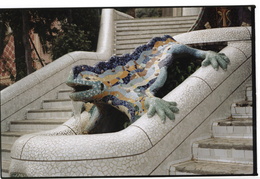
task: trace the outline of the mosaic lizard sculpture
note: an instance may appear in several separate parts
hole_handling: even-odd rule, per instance
[[[103,128],[108,128],[103,130],[99,126],[99,132],[110,132],[114,130],[113,127],[108,127],[111,123],[115,124],[117,119],[111,119],[119,117],[116,113],[112,118],[110,115],[117,109],[127,115],[131,124],[141,117],[146,111],[149,118],[157,114],[164,122],[167,117],[172,120],[176,119],[174,113],[178,112],[177,104],[174,102],[169,102],[159,98],[155,97],[155,93],[162,87],[166,80],[167,74],[167,68],[175,58],[190,56],[194,58],[204,59],[201,66],[207,66],[211,64],[216,70],[220,67],[226,71],[229,60],[224,54],[211,51],[204,51],[195,49],[178,43],[170,36],[165,36],[160,38],[154,38],[148,43],[139,47],[131,54],[126,54],[122,56],[112,56],[108,62],[100,62],[94,66],[82,65],[74,67],[67,81],[67,85],[74,88],[74,92],[69,96],[72,100],[77,101],[90,102],[94,104],[91,110],[91,122],[86,129],[87,133],[92,133],[93,129],[103,122]],[[110,118],[106,118],[107,114]]]

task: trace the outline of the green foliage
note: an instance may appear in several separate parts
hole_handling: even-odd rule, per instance
[[[62,56],[63,55],[73,51],[89,51],[91,48],[91,43],[88,39],[88,35],[82,30],[80,30],[76,24],[70,24],[66,23],[62,25],[62,30],[58,33],[57,37],[53,40],[51,49],[51,53],[53,57],[54,60]]]
[[[76,24],[80,30],[83,30],[88,37],[88,38],[91,42],[91,49],[88,50],[91,51],[95,51],[97,46],[98,36],[100,24],[101,9],[94,8],[90,8],[86,9],[87,8],[82,8],[80,9],[70,9],[69,14],[68,23],[72,24]]]
[[[2,84],[0,82],[0,91],[6,88],[7,86],[8,88],[8,85]]]
[[[180,58],[182,59],[178,59],[174,60],[172,64],[168,67],[167,74],[167,79],[164,85],[156,94],[156,96],[161,98],[163,97],[175,88],[180,84],[193,73],[201,66],[201,61],[190,58]]]
[[[5,40],[5,32],[7,31],[6,26],[3,21],[2,19],[2,15],[0,12],[0,54],[2,54],[5,46],[7,42]]]
[[[83,8],[79,9],[38,9],[33,12],[34,26],[35,32],[39,34],[41,41],[44,47],[45,52],[50,51],[53,56],[53,60],[55,60],[59,57],[69,52],[82,50],[87,51],[95,51],[97,46],[100,18],[101,9],[87,8]],[[58,21],[62,22],[62,32],[56,28],[52,28],[51,25],[54,21]],[[48,42],[51,44],[51,48],[49,48],[46,42]],[[87,44],[81,44],[85,42]]]
[[[116,7],[115,10],[125,13],[133,17],[135,17],[135,9],[137,8],[129,7]]]
[[[160,17],[162,14],[162,9],[160,8],[136,8],[135,11],[135,15],[137,18],[152,17]]]
[[[39,9],[33,13],[35,21],[34,28],[36,32],[40,34],[41,42],[44,46],[45,51],[50,51],[52,55],[54,60],[67,53],[73,51],[78,51],[82,50],[87,51],[95,51],[97,46],[100,18],[101,9],[87,8],[83,8],[79,9]],[[51,24],[56,20],[62,22],[62,30],[58,30],[57,28],[51,28]],[[46,43],[47,41],[51,43],[51,48],[49,49]]]
[[[58,52],[53,52],[54,59],[68,52],[80,50],[95,51],[96,49],[98,37],[101,9],[88,8],[62,9],[53,9],[55,8],[47,9],[42,8],[40,9],[4,9],[0,10],[0,51],[2,52],[5,43],[4,39],[5,39],[6,24],[9,24],[13,31],[14,38],[15,44],[15,54],[16,72],[17,70],[16,78],[16,82],[27,75],[26,69],[25,56],[25,49],[22,38],[23,34],[22,31],[23,27],[23,23],[22,14],[26,12],[26,17],[28,17],[28,25],[27,29],[33,29],[35,33],[38,33],[40,38],[41,43],[43,46],[43,50],[45,53],[50,51],[48,44],[55,43],[52,48]],[[57,29],[52,27],[52,23],[57,20],[68,23],[64,25],[63,33],[59,32]]]
[[[15,50],[15,56],[16,70],[17,74],[14,76],[16,76],[15,81],[17,81],[26,76],[26,72],[25,53],[24,46],[22,40],[22,11],[21,9],[17,10],[9,9],[4,9],[0,11],[1,22],[3,26],[4,25],[9,24],[9,25],[12,29],[13,33],[11,34],[14,36]],[[5,31],[8,29],[4,28],[3,31],[0,36],[4,35],[3,37],[1,37],[1,45],[3,45],[6,43],[2,41],[6,38],[5,37]]]

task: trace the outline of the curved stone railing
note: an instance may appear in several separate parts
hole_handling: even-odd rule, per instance
[[[67,79],[68,74],[72,67],[79,64],[86,64],[93,65],[97,62],[107,60],[113,54],[114,48],[114,35],[115,29],[114,20],[119,19],[127,19],[132,18],[119,12],[112,9],[103,9],[102,12],[99,36],[98,41],[97,52],[73,52],[63,56],[50,64],[39,70],[31,74],[5,89],[1,91],[1,131],[7,131],[10,121],[19,120],[23,120],[28,109],[39,109],[43,99],[49,99],[54,98],[58,90],[64,88],[64,84]]]
[[[216,71],[210,66],[198,70],[163,99],[170,101],[176,101],[180,110],[174,122],[167,119],[163,124],[157,115],[152,118],[148,118],[146,114],[126,129],[118,132],[105,134],[87,135],[75,135],[75,132],[70,132],[74,125],[74,118],[72,118],[66,123],[53,131],[42,133],[26,135],[17,140],[13,146],[11,154],[12,159],[10,169],[11,176],[102,176],[167,175],[171,163],[191,158],[191,146],[192,142],[201,138],[205,138],[210,137],[211,124],[214,120],[230,116],[230,106],[233,101],[239,97],[243,98],[239,92],[252,73],[251,44],[251,28],[244,27],[228,28],[196,31],[176,36],[175,39],[181,42],[187,44],[227,41],[229,45],[220,52],[227,54],[231,61],[227,71],[220,70]],[[86,118],[87,114],[83,113],[81,117]]]

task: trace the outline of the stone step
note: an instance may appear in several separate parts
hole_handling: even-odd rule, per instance
[[[136,42],[130,43],[126,42],[127,40],[125,42],[121,42],[126,44],[116,45],[115,46],[114,53],[119,56],[124,54],[131,53],[135,50],[135,48],[139,47],[140,45],[145,44],[154,37],[160,37],[164,35],[163,33],[161,34],[156,34],[158,35],[151,34],[147,36],[151,36],[150,37],[146,39],[145,38],[142,42],[140,38],[136,44]],[[119,41],[117,42],[115,43],[122,43]],[[134,41],[136,40],[131,40]]]
[[[145,39],[139,38],[141,39],[137,38],[133,38],[130,40],[120,40],[116,42],[116,44],[115,48],[118,50],[132,49],[133,50],[138,47],[142,45],[146,44],[156,35],[151,35],[149,38]],[[160,37],[164,35],[163,33],[158,36]]]
[[[2,172],[2,177],[7,177],[5,178],[10,177],[8,173],[4,172]]]
[[[1,147],[2,152],[10,152],[11,150],[12,144],[8,144],[1,142],[2,148]]]
[[[117,33],[121,32],[136,31],[134,32],[139,31],[156,30],[158,31],[159,29],[159,31],[163,29],[172,29],[172,30],[181,28],[185,28],[189,29],[192,25],[192,23],[185,23],[181,24],[164,24],[160,25],[162,24],[152,25],[148,24],[144,26],[140,26],[136,25],[137,26],[121,27],[117,27],[116,30]]]
[[[145,44],[151,40],[152,38],[157,37],[161,37],[165,35],[171,35],[172,33],[172,32],[169,34],[161,33],[157,33],[142,35],[139,36],[138,34],[134,35],[126,35],[116,36],[116,43],[121,44],[124,42],[127,43],[128,41],[135,40],[133,41],[137,40],[141,40],[143,42],[138,45]],[[182,31],[184,32],[180,32],[183,33],[187,31]]]
[[[247,101],[243,101],[238,103],[233,103],[231,107],[231,113],[233,118],[252,118],[253,116],[253,110],[252,103],[251,103]]]
[[[164,28],[153,30],[154,29],[149,29],[141,31],[131,31],[117,32],[116,35],[119,36],[129,36],[127,35],[135,36],[136,38],[140,37],[144,35],[151,34],[160,34],[165,35],[163,34],[168,34],[174,36],[172,35],[176,35],[182,32],[187,32],[189,28],[187,27],[177,28],[173,29],[170,27],[168,28],[164,27]]]
[[[2,172],[8,174],[9,170],[10,162],[9,160],[3,160],[2,158]]]
[[[71,89],[62,89],[64,90],[60,90],[58,93],[58,99],[70,99],[69,96],[70,93],[74,91]]]
[[[226,162],[239,163],[243,163],[252,164],[253,162],[253,143],[252,139],[232,138],[210,138],[193,143],[193,158],[199,160],[215,161]]]
[[[1,135],[1,142],[4,143],[9,144],[13,144],[17,139],[23,135],[27,134],[30,132],[22,131],[23,132],[16,131],[10,132],[12,131],[8,131],[6,132],[2,132]]]
[[[250,118],[242,119],[244,118],[236,119],[230,118],[232,119],[227,119],[218,121],[213,123],[213,136],[216,137],[238,138],[251,138],[252,140],[253,134],[252,119]]]
[[[191,26],[194,22],[194,19],[186,19],[188,20],[180,21],[169,20],[167,21],[145,21],[133,23],[116,23],[116,30],[123,28],[135,28],[137,27],[144,28],[144,30],[146,30],[146,28],[144,27],[151,26],[149,27],[154,27],[161,26],[159,27],[166,26],[174,26],[172,25],[176,26],[186,24],[191,24]]]
[[[115,23],[116,28],[115,47],[114,51],[115,55],[122,55],[128,53],[132,53],[136,47],[141,46],[139,45],[146,44],[150,40],[155,37],[160,37],[166,35],[171,35],[171,36],[187,32],[190,28],[197,18],[197,16],[189,16],[185,17],[163,18],[148,18],[144,19],[124,20],[120,20]]]
[[[251,90],[253,90],[252,87],[253,86],[247,86],[246,89],[246,100],[252,102],[253,98],[253,91]]]
[[[239,164],[220,162],[198,161],[188,161],[176,165],[172,165],[170,168],[170,175],[244,175],[253,174],[253,165],[249,164]]]
[[[233,104],[236,105],[238,107],[246,107],[251,106],[252,107],[253,106],[253,102],[251,101],[241,101]]]
[[[29,110],[27,113],[27,119],[69,119],[72,115],[72,109],[66,108],[62,108],[58,109],[45,109],[33,110]]]
[[[26,120],[12,121],[10,127],[10,131],[25,131],[29,133],[35,131],[35,132],[37,131],[50,130],[55,128],[59,126],[68,120],[66,119],[34,119],[30,120]]]
[[[143,44],[145,44],[155,37],[161,37],[165,35],[176,35],[182,33],[184,33],[188,31],[188,28],[180,28],[176,29],[170,28],[162,28],[164,29],[152,30],[135,31],[117,32],[116,34],[115,49],[115,53],[116,55],[120,55],[128,53],[132,53],[134,50],[134,49]]]
[[[154,37],[148,36],[148,38],[141,38],[135,39],[131,38],[128,40],[120,40],[116,41],[116,44],[117,46],[122,45],[135,44],[139,44],[139,46],[145,44],[146,44]],[[158,36],[153,36],[156,37]]]
[[[11,153],[12,144],[8,144],[4,143],[1,142],[1,154],[2,160],[8,161],[12,160],[11,159],[10,155]]]
[[[138,19],[138,18],[127,20],[120,20],[116,21],[117,26],[118,25],[123,24],[131,24],[142,23],[157,22],[161,22],[166,21],[171,22],[191,20],[196,20],[197,18],[197,16],[184,16],[180,17],[176,17],[162,18],[144,18]]]
[[[117,39],[116,44],[115,43],[117,49],[118,47],[119,51],[120,49],[129,48],[130,45],[130,48],[135,49],[135,48],[141,46],[139,45],[147,44],[152,38],[157,37],[161,37],[165,35],[166,34],[160,33],[162,34],[149,34],[144,37],[140,38],[130,36],[126,36],[116,37],[119,38],[124,38],[122,39]]]
[[[49,100],[44,100],[42,104],[43,109],[55,109],[70,108],[72,109],[72,103],[70,99],[51,99]]]

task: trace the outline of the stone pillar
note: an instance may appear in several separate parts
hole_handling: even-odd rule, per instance
[[[187,8],[182,8],[182,16],[191,16],[198,15],[200,11],[201,8],[199,7],[185,7]]]
[[[174,17],[178,16],[182,16],[182,9],[184,8],[173,8],[172,15]]]
[[[200,11],[201,8],[199,7],[190,7],[184,8],[179,7],[175,8],[162,8],[162,17],[172,17],[185,16],[189,16],[198,15]]]
[[[173,8],[162,8],[162,17],[172,17],[173,15]]]

